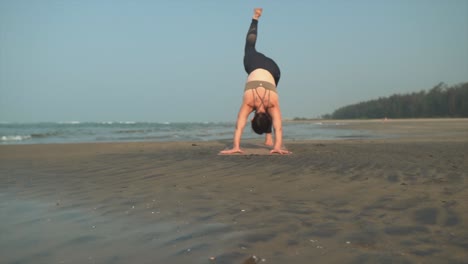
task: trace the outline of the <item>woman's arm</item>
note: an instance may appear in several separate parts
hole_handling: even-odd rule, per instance
[[[240,149],[240,143],[242,134],[247,121],[248,115],[253,111],[252,107],[245,103],[245,99],[239,111],[238,115],[234,134],[233,145],[232,149],[231,149],[220,151],[220,154],[225,154],[240,153],[244,152]]]
[[[282,148],[282,140],[283,136],[282,125],[282,119],[279,104],[276,105],[276,106],[269,109],[269,112],[272,118],[273,125],[274,131],[274,143],[273,150],[270,151],[270,153],[289,154],[293,153],[287,150],[283,149]]]

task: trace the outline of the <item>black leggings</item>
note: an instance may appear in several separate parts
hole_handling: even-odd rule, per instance
[[[252,19],[249,30],[246,37],[246,41],[244,53],[244,65],[245,71],[249,74],[255,70],[259,68],[265,69],[265,70],[269,71],[275,80],[277,86],[281,76],[280,70],[278,66],[271,58],[267,57],[263,54],[256,51],[255,46],[257,38],[257,34],[258,20]]]

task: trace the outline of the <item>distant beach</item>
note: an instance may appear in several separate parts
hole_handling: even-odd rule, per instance
[[[57,144],[0,144],[0,255],[3,263],[199,263],[203,264],[242,263],[253,254],[263,263],[468,263],[468,119],[423,119],[418,120],[370,120],[340,121],[288,121],[286,126],[308,130],[332,127],[333,131],[343,130],[345,137],[296,139],[285,139],[285,146],[294,153],[286,156],[264,155],[222,156],[217,153],[231,144],[232,126],[226,126],[226,136],[210,140],[156,141],[128,142],[124,141],[80,143],[68,142]],[[242,146],[261,145],[261,136],[242,141]],[[112,134],[122,128],[114,128]]]

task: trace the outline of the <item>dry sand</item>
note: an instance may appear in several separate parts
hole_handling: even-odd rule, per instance
[[[230,142],[51,144],[47,145],[0,145],[0,263],[241,263],[251,255],[256,255],[262,263],[468,263],[468,119],[447,120],[401,120],[352,122],[345,127],[393,136],[386,139],[361,139],[326,141],[284,142],[294,154],[286,156],[257,155],[225,156],[216,155]],[[243,142],[248,147],[262,141]]]

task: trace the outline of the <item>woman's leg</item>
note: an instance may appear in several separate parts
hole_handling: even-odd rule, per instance
[[[245,57],[248,57],[243,61],[245,62],[249,60],[249,56],[253,55],[258,52],[256,52],[255,46],[257,38],[258,19],[259,19],[262,13],[262,8],[255,8],[254,10],[254,14],[246,37],[245,52]],[[270,133],[265,133],[265,140],[264,144],[269,146],[273,146],[274,143],[272,138],[272,134]]]
[[[258,20],[252,19],[246,38],[245,49],[245,53],[246,55],[250,53],[250,52],[254,52],[256,51],[255,47],[257,36],[257,30]]]
[[[257,33],[258,21],[262,13],[262,8],[256,8],[254,9],[254,13],[246,38],[245,51],[246,55],[249,52],[254,51],[255,53],[255,45],[257,37]]]

